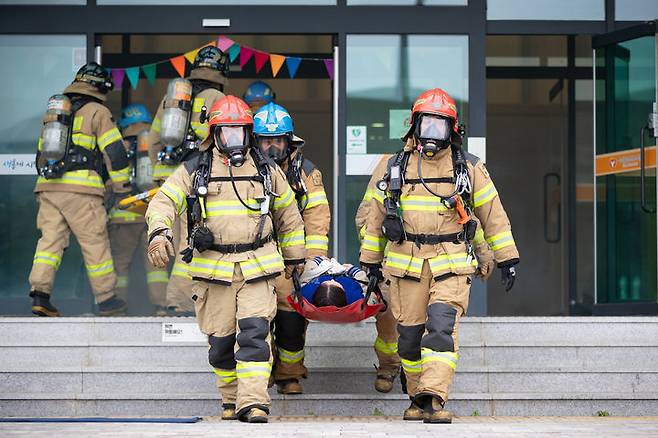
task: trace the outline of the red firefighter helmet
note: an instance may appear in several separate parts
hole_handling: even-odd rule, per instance
[[[406,140],[411,136],[414,131],[416,122],[422,114],[431,114],[441,116],[450,119],[452,123],[453,130],[457,133],[459,132],[457,110],[455,102],[446,92],[439,88],[434,88],[421,93],[417,98],[412,107],[411,125],[409,130],[402,139]]]
[[[213,140],[213,133],[214,127],[219,125],[226,126],[246,126],[251,131],[253,127],[253,120],[252,113],[249,107],[244,101],[237,97],[231,95],[227,95],[215,102],[208,113],[208,126],[210,135],[204,140],[200,146],[200,150],[206,150]]]

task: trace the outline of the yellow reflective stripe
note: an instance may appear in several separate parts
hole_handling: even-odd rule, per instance
[[[364,224],[360,229],[359,232],[359,238],[361,242],[364,238],[366,233],[367,225],[368,224]]]
[[[484,233],[482,229],[483,228],[477,228],[473,241],[475,244],[479,244],[484,242],[485,240]]]
[[[208,202],[206,204],[207,217],[226,216],[238,216],[253,215],[260,216],[260,203],[254,199],[247,199],[243,201],[251,208],[258,208],[258,210],[251,210],[247,208],[238,200],[227,200]]]
[[[61,258],[58,254],[42,251],[37,251],[34,256],[33,260],[33,264],[44,264],[52,266],[57,270],[61,263]]]
[[[160,164],[155,164],[153,168],[153,177],[156,178],[166,178],[170,176],[176,170],[177,166],[171,166]]]
[[[371,188],[366,191],[362,200],[369,201],[372,199],[376,199],[378,201],[383,204],[384,200],[386,196],[385,193],[377,188]]]
[[[305,249],[313,249],[328,250],[329,245],[328,244],[329,240],[327,236],[323,235],[306,235],[305,240]]]
[[[113,208],[109,213],[109,219],[122,219],[128,221],[134,221],[143,217],[143,216],[138,213],[136,213],[129,211]]]
[[[195,113],[200,113],[205,103],[205,98],[196,97],[193,101],[192,110]],[[207,109],[210,110],[210,108]]]
[[[191,279],[191,275],[189,274],[190,268],[187,264],[178,262],[176,263],[175,263],[172,269],[171,275],[174,276],[182,277],[187,279]]]
[[[492,181],[491,181],[482,188],[483,189],[478,190],[473,196],[474,207],[479,207],[494,199],[497,195],[497,191]]]
[[[234,270],[234,262],[225,262],[216,260],[197,257],[194,257],[190,266],[187,268],[190,275],[198,274],[211,275],[217,277],[221,277],[225,279],[232,279]]]
[[[130,170],[129,166],[119,170],[113,171],[109,171],[109,175],[111,180],[116,183],[125,182],[129,181],[130,177]]]
[[[213,372],[220,378],[223,383],[231,383],[236,380],[237,376],[236,370],[226,370],[215,368],[213,368]]]
[[[158,271],[147,272],[147,282],[148,284],[159,283],[168,283],[169,278],[167,272],[158,270]]]
[[[279,252],[275,252],[268,255],[258,257],[240,262],[240,266],[244,276],[248,276],[254,274],[264,272],[269,269],[277,269],[284,270],[284,262]]]
[[[151,127],[152,130],[157,133],[160,133],[161,127],[161,121],[159,117],[155,117],[152,122]]]
[[[83,122],[84,118],[83,116],[75,116],[74,118],[73,125],[72,127],[73,131],[79,131],[82,127]]]
[[[87,170],[80,170],[76,171],[70,171],[65,173],[62,178],[52,179],[47,179],[39,176],[36,183],[59,184],[77,185],[81,186],[99,188],[103,189],[104,185],[101,178],[94,172]]]
[[[385,354],[392,355],[398,353],[398,346],[397,342],[391,343],[387,343],[381,339],[382,338],[377,337],[374,346],[375,350]]]
[[[418,211],[441,212],[449,210],[441,201],[439,197],[429,196],[412,195],[410,196],[402,196],[400,199],[400,208],[404,211]]]
[[[117,276],[117,282],[116,287],[119,288],[127,288],[129,279],[128,276]]]
[[[81,133],[76,133],[72,135],[72,141],[75,145],[92,150],[96,147],[96,137],[92,136]]]
[[[122,139],[120,131],[116,127],[109,130],[103,134],[98,138],[98,145],[101,151],[102,151],[109,145],[117,141],[121,141]]]
[[[174,202],[178,215],[184,211],[184,205],[186,196],[182,189],[177,186],[169,181],[166,181],[161,187],[161,191],[169,198]]]
[[[421,348],[421,361],[423,365],[432,362],[439,362],[443,363],[447,365],[453,369],[456,369],[458,360],[458,354],[454,352],[440,352],[434,351],[428,348]]]
[[[273,210],[275,210],[289,206],[293,202],[294,198],[293,193],[289,186],[286,186],[286,191],[279,196],[275,198],[273,206]]]
[[[422,372],[422,367],[421,360],[415,361],[408,360],[403,358],[401,358],[401,362],[403,370],[407,373],[418,374]]]
[[[279,347],[278,350],[278,356],[281,361],[285,363],[292,364],[300,362],[304,359],[304,350],[296,351],[297,352],[289,351]]]
[[[204,140],[208,136],[209,130],[208,126],[206,124],[198,122],[191,122],[191,126],[196,135],[200,140]]]
[[[293,231],[293,232],[281,235],[278,236],[279,247],[284,248],[299,245],[304,245],[305,243],[304,230],[300,230],[298,231]]]
[[[154,223],[160,221],[164,223],[167,228],[171,229],[172,227],[172,220],[169,218],[159,213],[155,212],[149,212],[149,214],[146,219],[149,226],[150,227]]]
[[[42,140],[40,136],[38,139],[38,141],[37,150],[40,151],[42,150]]]
[[[94,265],[86,265],[86,267],[89,277],[99,277],[113,272],[114,270],[113,262],[111,259],[104,262]]]
[[[470,266],[477,267],[477,261],[474,257],[469,257],[466,252],[440,255],[429,260],[431,270],[434,272],[445,270],[469,267]]]
[[[319,191],[317,192],[313,192],[308,194],[308,200],[306,208],[310,208],[315,207],[319,205],[328,205],[328,200],[324,191]]]
[[[492,236],[486,239],[489,244],[494,251],[510,246],[515,245],[515,242],[512,235],[511,231],[507,231]]]
[[[386,265],[391,267],[409,271],[420,274],[422,271],[423,259],[409,256],[410,255],[401,254],[389,251],[386,256]]]
[[[386,246],[387,240],[386,238],[372,235],[368,234],[364,234],[362,242],[362,249],[378,252],[383,252]]]
[[[271,364],[268,362],[237,362],[236,371],[237,378],[240,379],[252,377],[262,377],[269,378],[271,373]]]

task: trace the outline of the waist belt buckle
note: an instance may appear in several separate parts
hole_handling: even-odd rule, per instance
[[[466,241],[464,231],[459,231],[461,232],[458,232],[455,239],[454,244],[458,244]]]

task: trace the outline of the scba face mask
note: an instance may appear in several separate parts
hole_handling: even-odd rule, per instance
[[[262,153],[273,160],[278,164],[282,164],[285,159],[287,158],[289,149],[289,138],[286,136],[274,136],[270,137],[266,136],[259,136],[258,139],[259,147]]]
[[[215,142],[221,152],[228,156],[232,166],[240,167],[244,163],[246,154],[249,144],[247,130],[244,126],[222,126],[214,130]]]
[[[423,152],[429,158],[433,157],[439,150],[444,149],[450,146],[450,140],[453,126],[451,120],[438,116],[425,114],[421,116],[417,126],[417,137],[421,144]]]

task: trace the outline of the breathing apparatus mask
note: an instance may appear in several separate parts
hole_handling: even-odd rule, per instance
[[[278,164],[281,165],[289,155],[290,147],[291,142],[289,136],[285,135],[273,136],[257,136],[258,145],[261,152],[266,156]]]
[[[220,152],[228,156],[231,166],[239,167],[244,164],[246,154],[250,145],[250,136],[248,130],[245,126],[219,126],[214,129],[213,133],[215,142]]]
[[[431,158],[441,150],[448,148],[451,143],[451,137],[453,129],[453,122],[449,119],[442,117],[429,114],[422,114],[416,124],[416,130],[415,135],[419,141],[423,153],[427,158]]]

